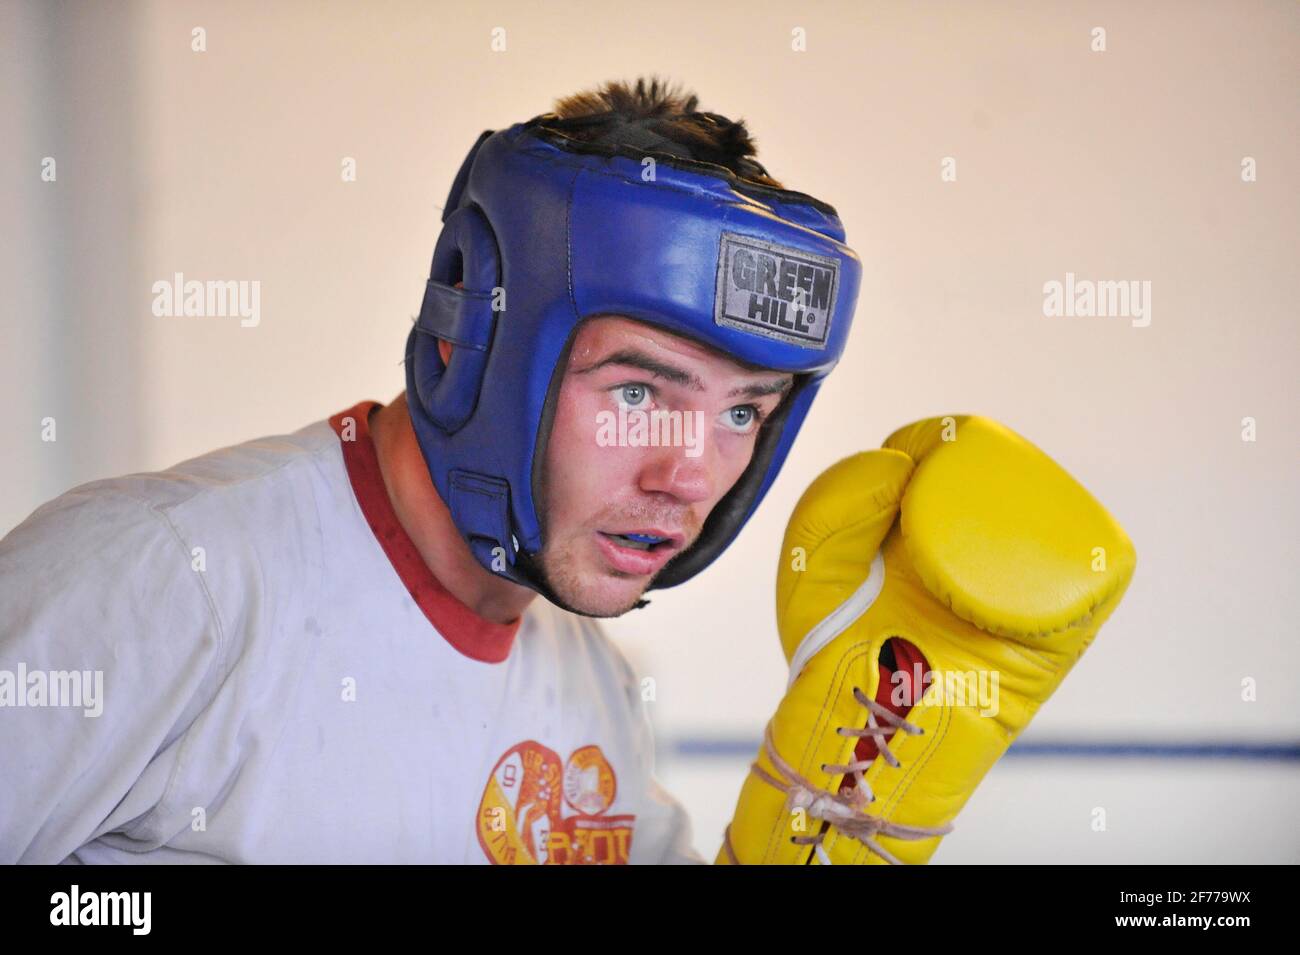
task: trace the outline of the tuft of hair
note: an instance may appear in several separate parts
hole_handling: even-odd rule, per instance
[[[785,188],[756,160],[757,146],[743,119],[734,121],[717,113],[698,110],[699,96],[659,77],[640,78],[632,85],[623,81],[611,81],[593,89],[557,99],[551,114],[561,122],[554,124],[572,139],[617,148],[631,149],[647,153],[664,152],[726,168],[744,179],[777,188]],[[652,139],[667,140],[669,145],[648,146],[647,130]]]

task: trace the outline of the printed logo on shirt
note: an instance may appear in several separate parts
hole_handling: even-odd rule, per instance
[[[477,815],[477,835],[484,852],[494,864],[628,864],[635,819],[634,815],[604,815],[617,795],[616,773],[597,745],[579,747],[563,762],[555,751],[531,739],[515,745],[501,757],[487,782]]]

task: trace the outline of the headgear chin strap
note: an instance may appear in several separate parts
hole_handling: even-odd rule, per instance
[[[638,320],[716,348],[742,362],[795,374],[795,385],[758,435],[753,458],[739,480],[711,512],[696,543],[665,564],[650,589],[680,585],[712,563],[736,536],[771,486],[823,380],[841,356],[853,315],[862,270],[833,208],[804,194],[760,185],[720,167],[675,156],[666,147],[650,162],[640,152],[574,141],[563,134],[564,120],[545,114],[499,132],[484,132],[464,160],[449,195],[420,314],[408,338],[405,367],[410,418],[436,488],[476,558],[485,568],[538,591],[560,607],[582,614],[553,594],[536,563],[545,541],[538,506],[546,443],[572,337],[584,317],[615,315]],[[455,346],[446,366],[438,353],[439,338]]]

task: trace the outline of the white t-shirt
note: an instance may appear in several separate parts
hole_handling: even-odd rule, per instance
[[[0,862],[461,863],[698,863],[687,815],[654,778],[652,732],[634,672],[595,621],[559,610],[538,597],[514,626],[485,622],[438,584],[398,522],[383,485],[367,423],[370,401],[298,431],[212,452],[159,473],[137,474],[83,485],[45,504],[0,542]]]

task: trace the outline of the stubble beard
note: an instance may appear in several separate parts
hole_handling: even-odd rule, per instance
[[[580,570],[575,547],[556,546],[545,547],[537,562],[547,586],[564,604],[585,615],[600,618],[619,617],[635,608],[653,581],[653,576],[632,595],[627,597],[610,595],[593,596],[591,578],[596,575],[609,576],[619,579],[620,575],[613,571],[599,571],[585,574]]]

